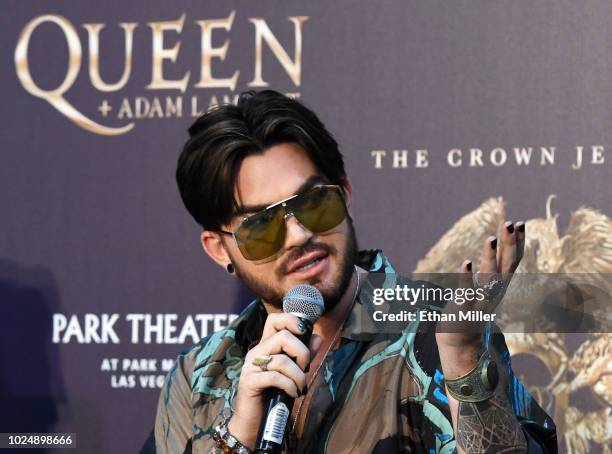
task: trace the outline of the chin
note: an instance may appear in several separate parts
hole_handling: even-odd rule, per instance
[[[332,297],[337,294],[339,285],[340,273],[338,269],[335,266],[334,269],[327,272],[322,276],[317,275],[306,277],[292,276],[288,279],[286,287],[288,290],[294,286],[301,284],[307,284],[316,287],[322,294],[325,299]]]
[[[348,284],[348,281],[342,282],[343,277],[339,272],[334,276],[324,281],[313,284],[322,294],[325,302],[326,308],[329,309],[334,306],[341,298]]]

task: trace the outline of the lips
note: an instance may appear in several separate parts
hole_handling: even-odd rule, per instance
[[[328,253],[322,250],[309,253],[294,261],[290,263],[287,270],[287,274],[300,271],[307,270],[311,268],[301,269],[300,268],[313,262],[317,260],[321,260],[327,257]]]

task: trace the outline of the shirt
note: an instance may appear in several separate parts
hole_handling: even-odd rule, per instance
[[[309,391],[312,395],[302,434],[295,451],[299,453],[351,453],[390,452],[433,454],[449,454],[455,452],[456,445],[435,337],[435,329],[407,329],[399,333],[376,333],[363,329],[361,305],[372,304],[373,285],[367,280],[360,287],[354,304],[340,333],[341,341],[339,348],[328,353]],[[154,433],[157,453],[207,453],[213,451],[214,443],[212,436],[214,428],[232,414],[232,406],[245,355],[261,336],[267,313],[260,299],[255,299],[228,328],[209,335],[181,354],[167,376],[159,398]],[[499,386],[503,386],[529,444],[529,452],[557,453],[556,431],[554,423],[531,396],[512,371],[509,354],[502,333],[491,336],[491,347],[495,352],[500,372]],[[372,273],[386,273],[385,285],[392,289],[400,278],[382,251],[372,250],[359,252],[358,265]]]

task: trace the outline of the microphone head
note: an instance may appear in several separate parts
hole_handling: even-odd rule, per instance
[[[283,312],[298,314],[305,317],[314,324],[321,316],[325,309],[323,296],[317,288],[311,285],[304,284],[300,284],[291,288],[283,297]]]

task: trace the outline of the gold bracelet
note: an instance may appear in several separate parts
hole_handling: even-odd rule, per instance
[[[487,350],[485,350],[475,367],[465,374],[457,378],[444,380],[449,394],[455,399],[461,402],[471,402],[471,403],[484,401],[489,399],[493,396],[499,380],[497,365]]]

